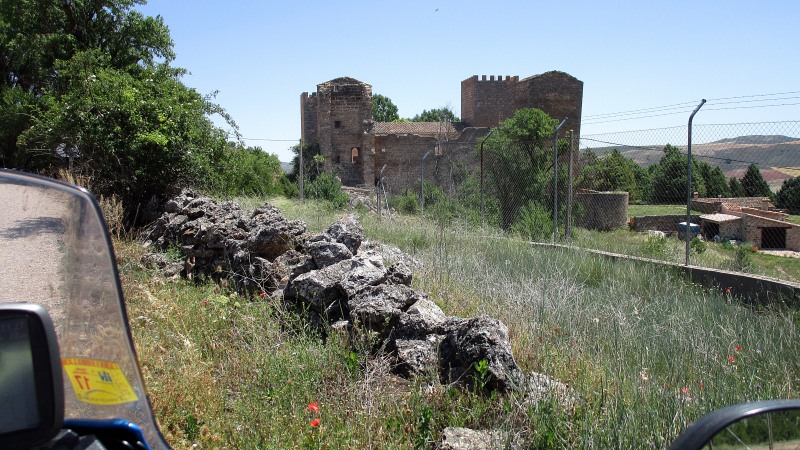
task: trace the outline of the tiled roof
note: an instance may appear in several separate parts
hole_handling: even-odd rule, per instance
[[[451,123],[429,122],[375,122],[372,128],[372,134],[386,135],[391,134],[431,135],[434,136],[440,133],[457,134],[458,132],[455,126]]]
[[[701,215],[700,218],[707,221],[716,223],[720,223],[732,221],[736,220],[741,219],[741,217],[727,214],[719,213],[709,214]]]

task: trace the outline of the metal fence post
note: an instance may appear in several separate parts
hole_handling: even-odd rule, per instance
[[[553,205],[553,243],[555,244],[557,240],[558,228],[558,199],[557,201],[558,193],[558,156],[557,137],[560,130],[567,121],[565,117],[556,128],[553,134],[553,141],[554,161],[553,165],[554,169],[554,182],[553,186],[554,191],[553,195],[554,200]]]
[[[300,147],[299,150],[299,188],[300,198],[301,202],[304,202],[304,159],[303,155],[304,151],[303,146],[303,139],[301,138],[299,142]]]
[[[703,98],[700,103],[692,113],[690,116],[688,123],[688,144],[687,183],[687,203],[686,226],[684,238],[686,242],[685,251],[685,265],[688,266],[690,261],[690,239],[689,239],[691,228],[691,211],[692,189],[692,122],[695,115],[706,102]]]
[[[425,218],[424,217],[424,200],[425,202],[424,195],[424,162],[427,157],[428,157],[432,150],[429,150],[423,157],[421,161],[421,198],[420,196],[421,202],[421,217]]]
[[[571,215],[573,199],[573,159],[574,137],[574,130],[570,130],[570,145],[569,149],[568,172],[567,202],[565,232],[565,237],[568,243],[571,241],[571,227],[572,219]]]
[[[480,150],[480,202],[481,224],[482,228],[485,227],[484,208],[484,144],[488,138],[492,135],[494,129],[490,129],[488,134],[484,138],[481,143]]]

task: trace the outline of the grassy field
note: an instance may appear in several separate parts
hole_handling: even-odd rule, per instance
[[[482,230],[397,217],[391,221],[362,215],[366,236],[399,247],[420,261],[413,287],[426,293],[450,315],[499,317],[508,326],[515,356],[522,369],[547,374],[568,384],[581,400],[567,407],[555,397],[532,404],[515,395],[482,397],[429,379],[403,380],[389,375],[386,361],[334,336],[325,342],[306,330],[277,303],[258,298],[242,298],[217,285],[164,279],[137,264],[143,250],[136,243],[117,241],[122,277],[136,344],[158,419],[171,445],[184,448],[431,448],[447,425],[503,430],[519,448],[664,448],[689,423],[715,408],[751,400],[795,397],[800,378],[800,316],[794,311],[775,309],[755,311],[740,306],[728,293],[705,290],[685,282],[677,273],[643,264],[617,262],[572,251],[532,248],[525,242]],[[326,228],[343,213],[319,206],[278,200],[274,202],[290,218],[303,218],[314,231]],[[308,409],[311,402],[318,402],[318,412]]]

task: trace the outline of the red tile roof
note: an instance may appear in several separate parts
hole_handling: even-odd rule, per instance
[[[372,134],[384,135],[393,134],[399,135],[403,134],[436,136],[441,133],[445,133],[449,135],[459,134],[456,128],[452,123],[428,122],[375,122],[372,128]]]

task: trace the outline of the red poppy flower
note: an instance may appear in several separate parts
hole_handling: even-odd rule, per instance
[[[731,292],[730,288],[727,288],[725,291],[726,294],[730,294]]]
[[[557,326],[555,329],[554,327],[554,332],[558,332],[559,330],[559,329]]]
[[[737,345],[736,349],[737,351],[741,351],[742,350],[742,346],[741,345]]]
[[[733,356],[729,356],[728,358],[728,362],[732,363],[735,362],[735,358]]]
[[[310,426],[312,427],[316,427],[319,426],[320,422],[320,419],[316,418],[310,422]]]
[[[684,394],[688,394],[689,392],[689,391],[688,387],[683,387],[682,386],[681,391]]]
[[[319,411],[319,407],[318,402],[312,402],[308,405],[307,409],[315,413],[318,413]]]
[[[263,292],[260,292],[259,296],[263,298],[264,296],[265,298],[266,293],[262,291]]]

